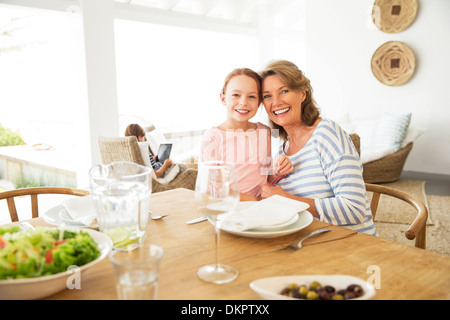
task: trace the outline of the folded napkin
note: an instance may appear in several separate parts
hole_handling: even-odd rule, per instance
[[[86,196],[82,197],[76,197],[68,199],[63,201],[62,204],[67,211],[69,215],[75,222],[79,222],[87,226],[91,226],[97,223],[97,218],[96,205],[93,198],[90,196]]]
[[[247,208],[236,212],[230,215],[226,220],[227,223],[232,225],[236,229],[242,231],[261,227],[274,226],[286,222],[294,217],[299,212],[306,210],[309,206],[308,204],[281,196],[275,195],[260,201],[259,201]]]

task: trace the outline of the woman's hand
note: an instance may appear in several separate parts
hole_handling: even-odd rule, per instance
[[[294,168],[288,157],[287,157],[283,155],[279,156],[275,163],[275,170],[277,175],[280,176],[285,176],[294,171]]]
[[[261,187],[261,198],[263,199],[268,198],[274,195],[278,195],[283,196],[289,195],[278,185],[274,186],[271,186],[267,184],[266,184]]]

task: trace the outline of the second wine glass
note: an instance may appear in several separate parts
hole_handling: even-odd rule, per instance
[[[221,223],[228,215],[234,211],[239,201],[240,197],[238,184],[233,164],[229,164],[219,161],[211,161],[199,164],[198,176],[197,177],[195,194],[197,207],[200,212],[209,219],[215,228],[216,256],[216,263],[204,266],[199,269],[197,273],[202,280],[219,284],[229,282],[235,279],[239,272],[231,266],[224,265],[219,262],[219,250],[220,228]]]

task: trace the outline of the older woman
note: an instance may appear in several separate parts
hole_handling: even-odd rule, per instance
[[[376,235],[377,231],[374,225],[362,175],[362,165],[358,154],[348,134],[336,123],[330,120],[321,118],[320,113],[312,96],[312,89],[309,79],[305,77],[295,64],[287,61],[276,61],[271,63],[261,72],[263,99],[263,103],[269,116],[272,127],[279,130],[280,137],[284,142],[280,147],[279,154],[287,155],[294,166],[294,172],[286,176],[275,187],[263,185],[261,197],[265,198],[277,194],[308,203],[310,207],[309,211],[317,218],[328,223],[348,227],[367,234]]]

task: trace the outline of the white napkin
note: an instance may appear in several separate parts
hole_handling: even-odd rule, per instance
[[[273,226],[286,222],[299,212],[303,211],[309,208],[309,205],[306,203],[287,198],[279,195],[275,195],[260,201],[259,201],[247,208],[236,212],[230,215],[226,220],[227,223],[232,224],[233,227],[241,231],[260,227]]]
[[[82,197],[76,197],[68,199],[63,201],[62,204],[67,211],[69,215],[74,221],[79,222],[87,226],[91,226],[97,223],[96,217],[97,219],[96,205],[93,198],[90,196],[86,196]]]

